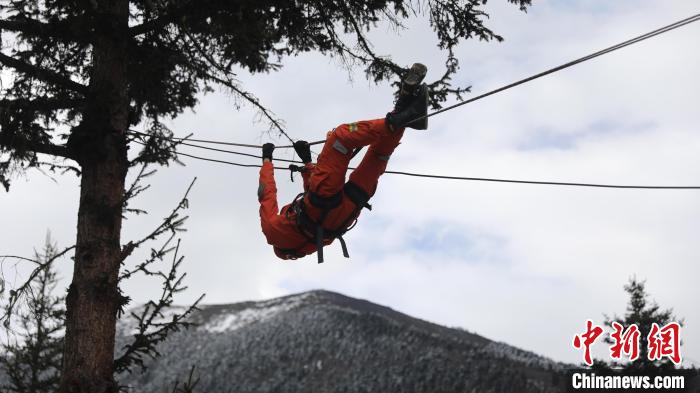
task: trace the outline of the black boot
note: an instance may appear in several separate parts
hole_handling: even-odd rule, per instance
[[[387,114],[386,121],[395,129],[405,127],[412,128],[418,130],[423,130],[427,129],[428,123],[427,113],[428,105],[428,88],[426,84],[421,84],[416,90],[414,94],[410,96],[410,101],[405,100],[400,107],[398,101],[395,110]]]
[[[427,73],[427,67],[420,63],[414,63],[405,75],[403,76],[398,94],[396,103],[393,112],[399,112],[406,108],[413,100],[421,84]]]

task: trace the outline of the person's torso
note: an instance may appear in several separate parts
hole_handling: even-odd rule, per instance
[[[298,223],[297,214],[291,203],[281,209],[277,219],[272,224],[265,234],[270,245],[285,250],[294,250],[301,255],[308,255],[316,251],[315,234],[310,231],[311,228],[306,228]],[[359,214],[359,210],[349,198],[343,196],[340,205],[328,211],[321,224],[324,229],[330,232],[341,232],[353,224]],[[322,214],[322,210],[310,204],[307,197],[297,203],[304,203],[304,210],[310,219],[317,223]],[[334,238],[324,240],[324,246],[332,243]]]

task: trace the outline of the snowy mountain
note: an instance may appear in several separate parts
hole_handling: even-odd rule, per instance
[[[561,382],[560,373],[564,366],[540,356],[458,329],[448,328],[417,319],[376,304],[325,291],[314,291],[265,301],[205,306],[191,318],[198,326],[174,334],[160,346],[161,357],[150,363],[147,373],[123,376],[120,381],[138,392],[166,392],[176,379],[182,380],[193,364],[201,377],[198,392],[422,392],[549,392],[562,391],[553,385]],[[118,343],[124,343],[134,326],[134,322],[125,317],[118,325]]]

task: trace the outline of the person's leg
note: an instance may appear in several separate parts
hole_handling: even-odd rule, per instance
[[[340,125],[328,134],[323,148],[318,158],[316,165],[309,178],[309,190],[323,197],[329,197],[341,191],[345,183],[345,176],[354,149],[367,145],[380,144],[386,139],[394,139],[396,135],[387,127],[385,119],[377,119]]]
[[[323,197],[329,197],[340,192],[345,184],[345,177],[349,162],[355,149],[369,145],[371,146],[355,176],[358,182],[368,186],[380,176],[386,166],[386,159],[397,145],[406,126],[417,129],[425,129],[427,125],[428,87],[422,81],[426,74],[428,68],[419,63],[415,63],[404,76],[394,110],[387,114],[386,118],[345,124],[328,133],[323,149],[309,178],[309,191]]]
[[[358,166],[350,175],[350,181],[358,186],[367,193],[369,197],[373,196],[376,191],[379,177],[384,173],[391,155],[399,144],[405,130],[401,129],[371,145]]]

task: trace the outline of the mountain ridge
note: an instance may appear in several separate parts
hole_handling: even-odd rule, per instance
[[[388,307],[325,290],[314,290],[272,299],[225,304],[204,305],[190,320],[198,326],[183,332],[176,333],[159,347],[163,356],[149,363],[149,372],[122,377],[122,382],[138,391],[155,391],[186,372],[192,364],[197,366],[202,380],[200,386],[207,392],[293,392],[310,391],[333,392],[393,391],[459,392],[463,391],[504,392],[552,392],[564,365],[541,356],[461,329],[450,328],[407,315]],[[131,326],[127,318],[120,321],[118,328],[119,342],[125,342]],[[235,390],[228,384],[227,380],[237,381]]]

